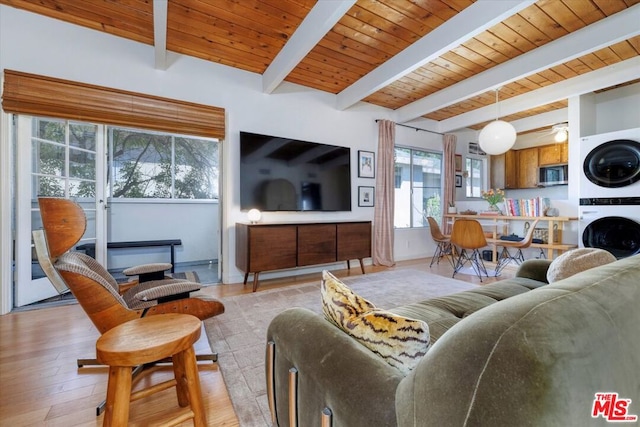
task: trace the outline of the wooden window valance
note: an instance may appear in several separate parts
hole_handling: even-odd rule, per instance
[[[2,108],[9,113],[25,114],[131,127],[212,138],[225,139],[225,110],[222,108],[187,102],[116,89],[9,70],[4,70],[4,88],[2,96]]]

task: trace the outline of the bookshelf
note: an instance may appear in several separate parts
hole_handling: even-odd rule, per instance
[[[499,236],[510,234],[511,223],[516,221],[523,222],[532,222],[538,219],[539,221],[535,229],[548,230],[548,239],[546,243],[532,243],[530,247],[535,248],[539,248],[545,255],[547,259],[554,259],[554,257],[566,251],[577,247],[577,242],[564,242],[562,232],[565,224],[571,221],[576,221],[578,217],[573,217],[559,216],[555,217],[537,216],[516,216],[494,215],[476,215],[446,214],[445,218],[452,222],[459,218],[478,220],[485,230],[491,235],[487,237],[487,243],[494,248],[492,250],[493,254],[492,259],[496,261],[500,241]]]

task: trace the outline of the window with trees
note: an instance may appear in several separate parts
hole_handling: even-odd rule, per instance
[[[58,197],[91,198],[95,197],[96,168],[95,164],[96,154],[96,141],[97,125],[56,119],[42,118],[34,118],[32,122],[32,146],[33,154],[32,177],[33,193],[39,196]]]
[[[109,173],[108,177],[110,196],[114,198],[202,199],[217,199],[219,171],[218,164],[218,145],[216,140],[206,139],[122,128],[108,127],[109,153]]]
[[[214,140],[111,127],[107,127],[109,145],[108,190],[110,196],[114,198],[200,199],[214,200],[218,199],[218,142]],[[32,123],[33,175],[34,195],[55,197],[95,198],[96,164],[96,148],[97,134],[103,127],[94,124],[47,118],[33,118]]]
[[[443,170],[442,153],[395,146],[395,202],[394,225],[397,228],[424,227],[428,226],[427,217],[432,216],[438,220],[441,218],[442,208],[441,204],[442,196],[442,174]]]

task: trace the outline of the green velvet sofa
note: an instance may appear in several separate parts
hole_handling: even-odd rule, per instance
[[[269,326],[267,340],[267,387],[274,425],[362,427],[383,426],[575,426],[608,425],[606,417],[616,416],[603,399],[596,406],[596,418],[592,416],[597,392],[626,400],[626,416],[640,415],[640,259],[639,255],[588,270],[552,284],[545,283],[549,260],[532,260],[524,262],[514,277],[456,294],[411,304],[390,310],[404,316],[425,320],[430,328],[432,345],[415,369],[405,376],[319,315],[301,308],[292,308],[278,315]]]

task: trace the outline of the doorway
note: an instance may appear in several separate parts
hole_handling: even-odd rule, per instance
[[[13,194],[14,265],[16,273],[13,278],[13,308],[59,296],[37,263],[31,232],[42,227],[37,201],[38,197],[62,197],[74,200],[83,207],[87,220],[87,230],[79,244],[95,245],[95,258],[116,276],[125,267],[152,262],[166,262],[167,250],[140,249],[106,250],[106,242],[180,238],[184,244],[176,250],[176,271],[189,271],[206,267],[208,275],[200,274],[202,283],[219,283],[221,275],[219,259],[221,237],[218,192],[218,157],[219,141],[70,121],[15,115],[12,135],[15,170]],[[211,158],[197,157],[195,164],[192,155],[208,152]],[[207,193],[202,192],[205,187],[212,189]]]
[[[101,263],[105,263],[105,255],[104,162],[99,160],[105,158],[103,126],[58,119],[41,118],[22,115],[14,116],[13,129],[16,165],[15,193],[15,250],[14,307],[20,307],[58,295],[58,293],[40,267],[35,253],[32,232],[43,227],[37,201],[37,197],[60,197],[74,200],[84,208],[88,226],[80,242],[96,244],[95,258]]]

